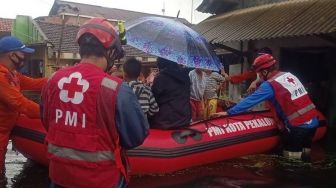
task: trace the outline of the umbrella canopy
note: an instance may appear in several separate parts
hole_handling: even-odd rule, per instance
[[[201,68],[212,70],[218,70],[223,67],[215,53],[206,40],[199,34],[176,19],[171,19],[160,17],[143,17],[126,23],[126,30],[127,44],[147,53],[153,55],[167,59],[188,67]]]

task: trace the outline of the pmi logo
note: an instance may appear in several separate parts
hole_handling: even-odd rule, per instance
[[[64,103],[70,102],[74,104],[80,104],[84,99],[84,93],[88,90],[89,86],[89,82],[87,80],[83,79],[81,73],[77,72],[73,72],[69,77],[64,77],[58,81],[58,86],[61,91],[60,92],[59,96],[61,101],[66,102]]]

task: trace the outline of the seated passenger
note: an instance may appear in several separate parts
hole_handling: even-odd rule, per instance
[[[140,75],[141,69],[141,65],[140,61],[139,61],[134,58],[131,58],[127,60],[123,66],[124,76],[123,74],[124,79],[133,90],[133,91],[137,97],[141,107],[144,113],[147,117],[152,116],[159,111],[159,107],[158,106],[151,90],[148,86],[145,86],[143,82],[138,80],[138,78]]]
[[[206,106],[205,115],[207,120],[212,114],[213,114],[217,112],[218,95],[217,93],[221,82],[224,82],[228,76],[225,72],[223,68],[220,75],[218,72],[215,72],[210,70],[206,70],[207,76],[205,84],[204,97]]]
[[[154,79],[158,73],[158,69],[156,68],[151,68],[150,71],[150,73],[146,79],[146,85],[150,86],[150,88],[153,84]]]
[[[182,68],[174,62],[162,58],[158,58],[158,64],[159,72],[157,76],[155,77],[152,88],[152,91],[160,109],[161,110],[150,119],[151,127],[161,129],[170,129],[185,126],[190,124],[191,118],[190,93],[190,81],[187,70]]]
[[[189,75],[191,83],[191,97],[190,99],[192,111],[192,121],[198,121],[204,119],[204,96],[205,84],[207,76],[207,74],[201,69],[197,68],[189,72]]]
[[[113,65],[110,70],[109,73],[110,75],[115,76],[121,79],[123,79],[123,74],[121,70],[119,69],[120,65]]]

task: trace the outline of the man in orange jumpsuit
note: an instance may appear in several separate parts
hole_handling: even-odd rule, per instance
[[[35,50],[27,47],[17,38],[11,36],[7,36],[0,39],[0,176],[4,175],[5,171],[5,155],[7,150],[7,146],[12,128],[13,128],[20,114],[24,114],[32,118],[40,118],[39,105],[23,96],[20,90],[41,90],[43,85],[47,82],[46,78],[35,79],[29,78],[17,72],[16,69],[20,68],[25,61],[25,54],[34,52]]]

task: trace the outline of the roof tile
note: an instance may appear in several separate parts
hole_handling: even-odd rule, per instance
[[[62,12],[83,15],[97,17],[101,16],[110,19],[129,21],[132,20],[142,17],[149,16],[157,16],[169,18],[174,18],[174,17],[152,14],[121,9],[105,7],[93,5],[79,3],[56,0],[55,0],[54,4],[52,8],[49,13],[49,16],[58,15],[62,13]],[[186,19],[182,18],[178,18],[180,22],[181,22],[189,26],[191,26],[191,25]]]
[[[10,32],[12,28],[13,20],[13,19],[4,18],[0,18],[0,32]]]
[[[61,52],[72,53],[77,53],[79,52],[79,48],[75,40],[76,39],[76,35],[79,29],[79,26],[77,26],[65,25],[63,39],[61,47]],[[54,46],[53,51],[57,51],[59,47],[62,28],[61,24],[48,23],[40,21],[37,20],[37,22],[44,33],[48,39],[48,43],[49,42]],[[128,45],[125,45],[124,48],[126,52],[126,56],[131,57],[131,56],[138,57],[138,56],[145,57],[152,57],[152,56],[141,51]]]

